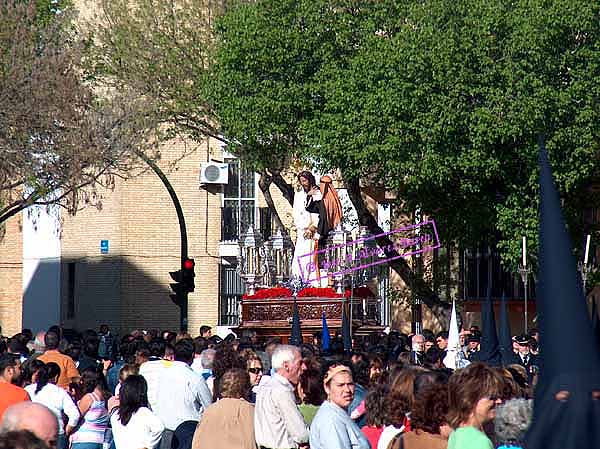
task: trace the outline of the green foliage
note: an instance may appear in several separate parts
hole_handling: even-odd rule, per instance
[[[61,14],[69,8],[72,7],[72,0],[36,0],[36,4],[37,18],[39,24],[44,26],[48,24],[54,20],[56,16]]]
[[[498,244],[505,263],[514,268],[520,259],[520,235],[527,235],[530,255],[536,254],[538,193],[537,180],[537,136],[544,133],[557,184],[564,197],[571,231],[578,242],[582,232],[581,207],[592,205],[587,190],[596,173],[600,118],[598,104],[600,96],[600,28],[598,3],[585,0],[524,1],[482,0],[380,1],[264,0],[231,8],[217,26],[217,47],[211,100],[228,138],[249,145],[253,157],[268,167],[292,153],[316,162],[323,170],[340,168],[345,178],[359,177],[397,192],[411,211],[417,208],[437,221],[442,241],[469,244],[483,240]]]

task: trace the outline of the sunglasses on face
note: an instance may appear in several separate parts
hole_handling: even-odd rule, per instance
[[[258,374],[263,372],[263,369],[261,368],[248,368],[248,372],[253,374],[258,375]]]

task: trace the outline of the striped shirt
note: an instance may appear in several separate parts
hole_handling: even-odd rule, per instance
[[[98,396],[95,392],[88,393],[92,398],[92,403],[90,407],[83,417],[83,422],[77,430],[71,437],[71,443],[97,443],[102,444],[104,441],[104,435],[109,423],[109,417],[105,401]]]

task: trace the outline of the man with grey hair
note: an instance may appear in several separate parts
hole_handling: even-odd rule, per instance
[[[271,365],[275,372],[272,377],[257,389],[254,417],[255,433],[256,442],[260,448],[276,449],[307,448],[309,437],[308,429],[295,401],[294,388],[298,384],[300,375],[306,368],[301,357],[301,353],[297,347],[288,345],[278,345],[272,355]]]
[[[216,350],[210,348],[202,351],[200,355],[200,361],[202,368],[200,374],[205,380],[210,390],[212,395],[214,391],[214,383],[213,366]]]
[[[28,430],[46,443],[50,449],[57,449],[58,427],[57,417],[45,406],[41,404],[27,401],[10,406],[3,415],[2,422],[0,428],[0,435],[11,431]]]
[[[423,365],[423,359],[425,347],[425,340],[424,336],[420,334],[417,334],[412,337],[411,342],[411,348],[410,359],[411,363],[419,366]]]
[[[497,407],[494,423],[494,427],[497,441],[499,448],[517,447],[518,448],[522,447],[525,434],[531,422],[533,407],[533,401],[520,398],[509,400]]]

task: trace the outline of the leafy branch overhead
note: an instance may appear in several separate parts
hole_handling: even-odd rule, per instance
[[[3,25],[0,33],[0,223],[34,204],[58,203],[73,211],[93,198],[93,186],[99,183],[110,185],[114,176],[126,172],[134,162],[131,157],[130,147],[148,141],[149,135],[141,131],[149,128],[137,111],[142,107],[139,100],[127,102],[100,100],[82,77],[83,45],[72,27],[71,10],[56,3],[51,9],[41,0],[39,9],[34,2],[10,1],[0,8],[0,21]]]
[[[475,0],[412,2],[336,0],[264,0],[231,7],[217,25],[217,47],[213,88],[215,108],[229,139],[269,146],[271,156],[292,152],[318,164],[324,170],[340,168],[346,181],[356,179],[397,192],[407,210],[416,210],[437,220],[443,241],[467,245],[487,241],[498,246],[505,264],[514,268],[519,260],[521,234],[534,246],[537,233],[537,134],[545,133],[556,177],[567,206],[571,230],[577,242],[582,233],[582,210],[598,204],[588,189],[596,177],[600,118],[598,69],[600,34],[597,4],[589,1],[517,2]]]

